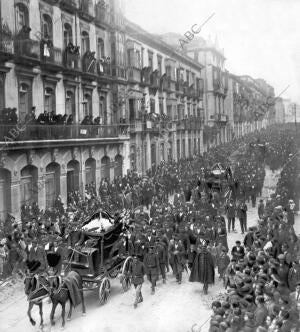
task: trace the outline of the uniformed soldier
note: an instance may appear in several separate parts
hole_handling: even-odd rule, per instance
[[[134,307],[136,310],[138,303],[139,303],[143,302],[143,298],[141,290],[142,289],[142,285],[144,281],[144,276],[146,271],[145,268],[144,264],[140,261],[139,257],[135,254],[133,256],[133,261],[130,267],[130,273],[132,277],[132,284],[134,285],[136,292]]]

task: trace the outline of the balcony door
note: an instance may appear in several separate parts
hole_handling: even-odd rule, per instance
[[[29,115],[30,109],[31,111],[32,97],[32,92],[31,83],[29,82],[23,83],[22,81],[19,86],[19,120],[21,121],[25,121],[25,118],[28,113]]]
[[[106,156],[104,156],[101,160],[101,180],[106,179],[108,181],[110,181],[110,158]]]
[[[44,110],[50,113],[52,113],[52,111],[55,115],[56,111],[56,107],[55,94],[55,89],[51,87],[47,87],[45,88],[44,97]]]
[[[38,181],[38,171],[37,167],[29,165],[24,167],[21,171],[20,192],[21,190],[21,206],[25,204],[28,205],[33,203],[34,202],[38,202],[38,194],[39,190]]]
[[[64,50],[68,45],[69,43],[73,43],[72,30],[72,28],[70,24],[66,23],[64,25]]]
[[[72,115],[73,119],[74,120],[75,120],[76,112],[75,100],[75,96],[74,91],[70,90],[67,90],[66,92],[65,109],[65,113],[68,115]]]
[[[79,190],[79,173],[80,171],[79,162],[75,160],[73,160],[69,162],[67,166],[67,192],[69,193]]]
[[[60,193],[60,165],[54,162],[49,164],[46,168],[45,181],[46,201],[46,208],[50,208],[54,207],[55,200]]]

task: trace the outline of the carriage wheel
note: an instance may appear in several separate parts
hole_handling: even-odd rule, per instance
[[[131,286],[131,277],[129,273],[131,264],[132,264],[132,257],[130,256],[128,257],[127,257],[123,265],[122,270],[122,280],[121,278],[122,287],[124,291],[125,292],[129,290]]]
[[[105,277],[102,281],[99,288],[99,297],[100,305],[104,305],[107,302],[110,295],[110,283],[108,279],[108,278]]]

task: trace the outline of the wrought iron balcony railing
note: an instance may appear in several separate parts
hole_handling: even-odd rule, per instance
[[[0,143],[6,144],[7,138],[12,137],[10,133],[16,133],[16,128],[18,128],[18,135],[14,135],[14,137],[11,141],[11,143],[21,141],[32,141],[55,140],[61,139],[62,140],[93,138],[117,138],[121,136],[127,136],[129,133],[129,128],[128,124],[108,125],[82,125],[78,124],[68,125],[27,125],[23,124],[13,125],[6,125],[0,124]]]
[[[21,58],[33,59],[38,60],[40,59],[40,45],[39,41],[33,40],[29,38],[27,39],[20,39],[16,38],[14,42],[14,49],[15,55],[16,55]]]

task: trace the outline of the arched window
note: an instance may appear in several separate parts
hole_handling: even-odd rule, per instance
[[[18,3],[16,6],[16,28],[18,33],[24,26],[29,26],[29,15],[28,8],[22,3]]]
[[[89,35],[86,31],[82,31],[81,36],[81,41],[82,55],[83,55],[88,51],[90,50],[90,46]]]
[[[53,40],[53,29],[52,20],[50,16],[46,14],[45,13],[42,17],[42,36],[44,39],[48,39]]]
[[[98,59],[100,59],[104,57],[105,55],[104,42],[102,38],[98,38],[97,43],[97,53]]]
[[[64,25],[64,45],[65,49],[68,45],[68,44],[73,42],[72,32],[72,28],[70,24],[66,23]]]

